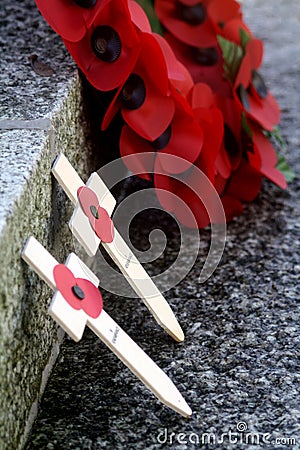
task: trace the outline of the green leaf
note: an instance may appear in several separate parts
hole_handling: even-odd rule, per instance
[[[283,174],[285,178],[287,183],[291,182],[295,178],[295,174],[289,166],[284,156],[278,152],[277,151],[278,162],[277,160],[276,168]]]
[[[278,126],[277,126],[271,131],[266,132],[267,135],[269,139],[273,139],[280,148],[286,151],[288,148],[287,144],[285,140],[281,134],[280,130]]]
[[[219,35],[217,37],[222,53],[224,61],[224,65],[223,66],[225,73],[226,78],[232,83],[234,83],[243,58],[243,52],[242,47],[226,39]]]
[[[251,39],[250,35],[242,28],[239,29],[239,30],[241,46],[243,50],[244,54],[247,45]]]
[[[242,128],[251,139],[253,137],[253,133],[249,126],[248,121],[247,123],[246,114],[244,110],[242,113],[242,117],[241,121],[242,125]]]
[[[289,166],[285,158],[280,152],[280,150],[277,150],[277,156],[278,160],[276,166],[276,167],[284,176],[287,182],[288,183],[292,181],[295,177],[295,173],[293,171]],[[285,140],[281,134],[279,127],[277,126],[271,131],[266,132],[266,134],[268,138],[273,140],[279,149],[286,151],[289,149]]]
[[[150,0],[136,0],[138,4],[142,7],[148,18],[151,26],[152,31],[161,35],[163,35],[163,30],[158,18],[156,14],[153,6],[153,2]]]

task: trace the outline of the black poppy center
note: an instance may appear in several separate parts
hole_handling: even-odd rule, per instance
[[[92,214],[94,218],[99,219],[99,213],[97,207],[95,205],[91,205],[90,208],[91,214]]]
[[[190,24],[191,25],[197,25],[201,24],[205,21],[206,17],[206,10],[204,6],[201,2],[194,5],[190,6],[185,5],[180,2],[178,2],[178,7],[179,17],[184,21]]]
[[[239,97],[242,104],[247,111],[250,111],[250,107],[249,98],[248,94],[245,88],[242,84],[240,84],[237,91]]]
[[[80,300],[83,300],[85,298],[85,294],[83,290],[77,285],[73,285],[75,286],[72,286],[72,291],[76,297]]]
[[[195,48],[193,49],[194,55],[194,57],[197,63],[204,66],[211,66],[215,65],[218,61],[219,57],[217,49],[214,47],[208,47],[206,48]]]
[[[238,156],[239,152],[239,145],[230,127],[225,123],[224,126],[224,145],[227,152],[229,156],[233,159]]]
[[[119,57],[121,53],[121,41],[119,35],[112,27],[104,25],[96,28],[93,32],[91,36],[91,42],[92,48],[96,56],[103,61],[108,62],[112,62],[116,61]]]
[[[133,110],[137,109],[144,103],[146,95],[146,89],[145,84],[142,78],[138,75],[133,73],[129,77],[124,85],[120,94],[120,98],[124,107]]]
[[[252,73],[252,83],[256,91],[261,98],[266,98],[268,94],[268,89],[262,76],[255,70],[253,70]]]
[[[95,6],[97,2],[97,0],[74,0],[75,3],[79,6],[83,8],[91,8]]]
[[[167,129],[157,138],[153,141],[151,142],[151,146],[156,150],[161,150],[167,146],[170,140],[172,132],[172,128],[170,124]]]

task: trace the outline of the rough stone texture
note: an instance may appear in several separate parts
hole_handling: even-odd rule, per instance
[[[51,292],[20,258],[22,246],[30,235],[36,236],[58,259],[63,260],[72,247],[72,239],[67,224],[71,209],[50,174],[51,163],[60,151],[66,153],[82,175],[86,176],[91,168],[87,162],[92,160],[86,137],[81,90],[81,85],[74,65],[59,39],[50,29],[38,12],[33,0],[2,0],[0,9],[2,29],[0,38],[1,56],[0,173],[0,316],[0,449],[17,449],[22,441],[26,424],[28,428],[37,409],[37,404],[51,366],[58,352],[58,344],[62,337],[53,321],[46,316]],[[34,53],[53,67],[57,73],[51,77],[42,77],[33,71],[27,57]]]
[[[202,433],[212,433],[220,441],[222,433],[237,432],[237,423],[246,422],[249,432],[260,433],[261,448],[300,448],[299,424],[298,383],[299,308],[297,302],[299,295],[299,175],[285,193],[267,182],[256,201],[245,207],[245,213],[229,225],[226,248],[220,266],[212,277],[203,285],[198,284],[198,273],[209,244],[209,232],[201,233],[202,244],[198,262],[187,278],[166,294],[185,331],[186,341],[178,345],[162,332],[139,301],[114,297],[104,292],[105,308],[174,381],[195,412],[190,420],[183,419],[158,402],[143,386],[88,329],[81,342],[76,345],[67,337],[41,403],[37,421],[25,449],[146,449],[171,448],[177,450],[204,448],[256,450],[259,446],[246,443],[246,436],[238,432],[238,443],[222,442],[201,445]],[[297,0],[248,0],[243,2],[247,21],[257,36],[264,39],[266,51],[264,70],[269,85],[282,106],[283,115],[281,128],[288,142],[287,160],[299,174],[299,98],[298,85],[300,64],[299,45],[299,4]],[[149,229],[159,224],[165,227],[170,238],[164,259],[166,265],[173,260],[178,248],[179,237],[177,227],[166,218],[154,213],[136,221],[133,233],[140,246],[146,246]],[[274,442],[275,438],[296,439],[296,445],[288,445],[283,439],[279,445]],[[163,441],[165,428],[168,430],[168,442],[164,444],[157,441]],[[261,442],[264,433],[270,433],[269,443]],[[155,273],[160,262],[156,262],[148,269]],[[198,438],[200,444],[191,443]]]

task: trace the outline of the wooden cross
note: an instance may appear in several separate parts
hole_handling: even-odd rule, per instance
[[[86,184],[86,186],[75,170],[64,155],[60,154],[53,163],[52,172],[55,177],[63,188],[67,195],[75,206],[74,212],[69,223],[72,232],[76,238],[85,249],[88,254],[92,256],[95,255],[99,245],[101,243],[106,251],[118,266],[129,283],[140,297],[153,315],[156,320],[176,341],[180,342],[184,340],[184,334],[175,316],[168,303],[119,233],[117,229],[111,225],[113,227],[112,240],[104,242],[95,232],[95,228],[93,224],[97,222],[97,208],[99,207],[106,211],[107,217],[111,216],[116,204],[116,201],[112,194],[97,173],[92,173]],[[96,196],[98,205],[93,205],[91,210],[94,218],[88,217],[86,212],[84,212],[81,200],[81,193],[84,193],[83,188],[85,188],[88,194]]]
[[[80,340],[87,325],[118,357],[163,403],[187,418],[193,413],[173,383],[169,378],[153,361],[122,329],[102,308],[102,297],[98,289],[99,281],[92,271],[72,252],[67,259],[65,265],[60,264],[49,253],[34,237],[30,237],[25,244],[22,253],[22,257],[51,288],[55,290],[49,309],[49,313],[66,332],[76,341]],[[80,305],[85,301],[85,307]]]

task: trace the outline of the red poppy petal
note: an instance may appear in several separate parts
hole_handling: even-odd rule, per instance
[[[173,193],[173,188],[170,176],[162,173],[163,171],[160,164],[159,160],[155,161],[154,176],[154,184],[156,188],[156,195],[161,205],[166,211],[173,212],[176,208],[176,199]]]
[[[196,83],[193,88],[188,98],[191,105],[193,109],[200,108],[209,108],[215,103],[214,94],[212,90],[207,84],[203,83]]]
[[[141,31],[150,33],[152,32],[150,23],[146,14],[142,7],[134,0],[129,0],[128,4],[131,16],[133,22]]]
[[[258,149],[261,159],[261,166],[260,170],[263,175],[279,186],[284,189],[288,186],[285,178],[283,174],[275,167],[277,163],[277,156],[276,152],[268,138],[258,129],[253,129],[253,140]]]
[[[99,202],[97,196],[94,191],[85,186],[83,186],[78,189],[77,193],[79,202],[82,209],[85,214],[88,218],[93,229],[101,241],[108,243],[113,241],[114,235],[114,228],[113,223],[109,215],[105,209],[99,206]],[[98,217],[94,216],[98,212]]]
[[[88,218],[91,222],[95,219],[91,211],[91,207],[98,208],[99,204],[98,198],[94,191],[85,186],[83,186],[78,189],[77,194],[78,199],[81,207],[84,213]]]
[[[251,39],[247,45],[246,50],[246,51],[250,58],[251,62],[252,69],[257,69],[261,66],[263,58],[263,44],[261,40],[257,39]]]
[[[148,174],[153,172],[154,158],[154,149],[150,147],[149,143],[141,138],[126,125],[122,129],[119,146],[122,159],[127,168],[133,173],[147,180],[151,180],[151,176]]]
[[[221,198],[226,217],[226,219],[228,222],[232,220],[235,217],[239,215],[243,212],[243,206],[241,202],[238,199],[231,196],[224,194]]]
[[[195,83],[201,82],[209,85],[214,92],[227,97],[231,95],[231,87],[227,80],[224,79],[224,72],[222,58],[220,49],[217,49],[219,61],[214,66],[208,66],[200,65],[196,60],[192,48],[180,42],[167,32],[164,37],[172,48],[176,56],[179,60],[189,71]]]
[[[122,89],[122,85],[117,91],[114,97],[106,111],[103,119],[101,125],[101,130],[106,130],[117,113],[121,106],[121,103],[119,99],[119,95]]]
[[[163,133],[170,123],[173,117],[175,109],[175,106],[173,98],[165,96],[156,95],[154,91],[150,92],[146,96],[146,98],[142,106],[135,110],[129,110],[122,107],[122,114],[125,121],[134,131],[142,137],[151,141],[159,137]]]
[[[250,107],[249,116],[262,126],[265,130],[272,131],[277,124],[279,123],[280,119],[280,110],[277,102],[273,96],[268,92],[267,98],[258,100],[253,95],[249,95],[249,103]]]
[[[196,162],[197,167],[201,169],[212,182],[214,181],[215,169],[215,165],[217,157],[220,152],[221,144],[222,146],[224,128],[223,125],[223,117],[221,111],[216,108],[212,108],[208,111],[205,109],[199,109],[195,111],[195,117],[202,127],[204,138],[202,148],[199,156]]]
[[[251,81],[252,77],[252,71],[251,60],[250,55],[246,54],[243,59],[242,61],[235,80],[234,85],[234,89],[238,88],[241,84],[242,85],[247,89]]]
[[[176,111],[171,126],[172,128],[170,141],[166,147],[159,151],[157,157],[164,170],[169,173],[180,173],[187,170],[197,159],[201,150],[203,142],[203,132],[201,128],[194,119],[190,117],[183,108],[179,107]],[[178,161],[169,157],[170,154],[177,156],[185,160]]]
[[[180,65],[178,65],[178,60],[175,55],[173,51],[167,41],[160,35],[156,33],[153,33],[153,35],[159,44],[164,56],[166,62],[168,73],[168,78],[175,79],[184,79],[184,74],[182,74]]]
[[[206,210],[198,195],[183,182],[173,178],[164,175],[164,170],[158,158],[155,163],[154,182],[157,197],[164,209],[173,213],[180,223],[190,228],[201,228],[207,226],[209,223],[209,218]]]
[[[208,3],[207,8],[207,12],[210,18],[215,24],[224,23],[233,18],[239,18],[241,13],[240,12],[241,7],[236,1],[232,0],[213,0]]]
[[[72,287],[76,285],[76,279],[73,274],[71,270],[63,264],[59,264],[54,267],[53,274],[56,286],[59,291],[63,297],[69,304],[73,308],[76,310],[81,310],[81,302],[76,295],[72,292]]]
[[[78,41],[83,38],[86,32],[86,26],[84,18],[84,9],[72,2],[67,2],[63,0],[58,0],[49,2],[48,0],[36,0],[37,6],[44,17],[56,33],[60,35],[65,39],[73,42]]]
[[[227,194],[236,198],[243,201],[253,201],[256,197],[261,187],[261,180],[262,178],[259,172],[244,161],[242,161],[238,169],[234,172],[232,174],[230,181],[226,190]]]
[[[221,33],[223,37],[240,45],[240,29],[242,29],[248,33],[250,37],[254,37],[251,31],[246,25],[243,21],[244,20],[237,18],[232,19],[227,22],[226,22],[225,26],[221,31]]]
[[[219,194],[222,194],[224,191],[228,180],[228,176],[227,178],[223,178],[220,173],[216,173],[214,181],[214,187]]]
[[[94,221],[93,220],[94,225],[94,229],[96,233],[100,240],[106,243],[109,243],[113,241],[114,237],[114,227],[113,222],[110,217],[107,211],[103,208],[99,206],[98,207],[98,214],[99,218]]]
[[[197,47],[211,47],[217,45],[217,40],[214,29],[207,18],[201,25],[191,25],[181,20],[177,17],[176,4],[173,0],[166,0],[164,1],[156,2],[155,7],[156,12],[161,22],[176,38],[185,43]]]
[[[229,158],[225,149],[222,145],[216,159],[215,166],[217,173],[224,179],[228,179],[229,176],[231,172],[231,164]]]
[[[76,283],[83,291],[85,296],[83,300],[79,300],[82,310],[89,316],[95,319],[99,316],[103,308],[103,301],[101,293],[97,287],[90,281],[82,278],[77,278]]]

